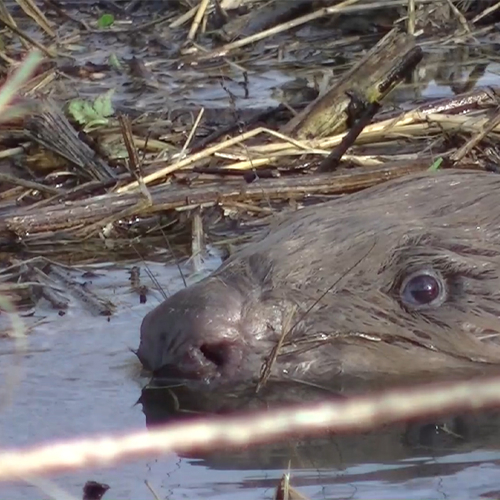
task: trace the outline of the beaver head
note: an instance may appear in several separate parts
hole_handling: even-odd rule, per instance
[[[367,379],[380,375],[391,377],[437,376],[467,369],[482,370],[500,363],[500,198],[500,175],[481,172],[445,171],[410,176],[332,201],[299,210],[273,226],[262,240],[250,243],[237,252],[209,277],[175,294],[145,316],[143,321],[138,355],[144,366],[156,374],[208,385],[255,383],[274,349],[279,347],[271,368],[271,377],[316,382],[328,382],[343,376]]]

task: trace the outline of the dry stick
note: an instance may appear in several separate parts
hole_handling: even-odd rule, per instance
[[[450,8],[455,15],[459,21],[463,28],[466,33],[471,34],[471,31],[469,27],[466,19],[459,9],[455,6],[451,0],[447,0],[448,4],[449,4]]]
[[[408,7],[407,5],[408,14],[407,31],[409,35],[414,35],[415,31],[416,18],[415,1],[416,0],[408,0]]]
[[[414,110],[404,113],[399,117],[389,119],[369,125],[363,130],[359,136],[360,139],[372,139],[376,137],[381,137],[390,138],[400,135],[404,136],[418,129],[423,129],[428,126],[429,122],[433,122],[443,127],[454,128],[468,125],[472,130],[476,130],[488,120],[483,117],[472,117],[465,115],[448,115],[432,112],[435,110],[431,109],[420,109]],[[320,146],[323,148],[328,148],[340,143],[347,133],[342,133],[320,141],[310,141],[311,147]],[[262,153],[266,152],[284,150],[283,145],[271,144],[260,147],[255,147],[255,150]]]
[[[15,26],[17,26],[15,19],[14,19],[9,10],[5,4],[4,0],[0,1],[0,18],[7,20],[10,23]],[[25,40],[22,38],[20,38],[21,45],[27,50],[31,48],[30,44]]]
[[[42,60],[41,54],[37,51],[33,50],[28,55],[22,64],[13,75],[11,75],[3,85],[0,94],[0,118],[5,112],[7,107],[19,90],[27,81],[32,75]]]
[[[222,149],[226,148],[253,137],[261,133],[263,129],[259,127],[240,136],[228,140],[188,157],[183,160],[177,161],[174,165],[170,165],[153,173],[146,176],[143,180],[145,184],[150,183],[186,166],[187,166],[196,161],[205,158]],[[117,193],[123,193],[135,188],[139,185],[136,181],[123,186],[116,190]]]
[[[203,17],[210,3],[210,0],[201,0],[199,5],[194,19],[188,34],[187,38],[190,42],[194,39],[201,23]]]
[[[447,130],[457,129],[466,130],[474,132],[478,132],[482,130],[490,120],[490,119],[483,117],[475,117],[456,115],[435,114],[431,113],[427,115],[427,120],[432,122]],[[500,133],[500,126],[496,125],[491,131]]]
[[[304,142],[294,139],[274,130],[263,127],[258,127],[254,129],[215,145],[211,147],[187,157],[182,160],[178,161],[173,165],[169,165],[146,176],[143,180],[146,185],[165,176],[190,165],[195,162],[211,156],[219,151],[230,147],[252,138],[262,133],[266,133],[295,146],[304,152],[310,152],[310,147]],[[130,191],[138,186],[137,182],[132,182],[121,187],[116,190],[117,193],[123,193]]]
[[[283,475],[276,489],[274,497],[275,499],[298,500],[309,500],[309,498],[301,494],[297,489],[290,485],[290,473],[291,461],[289,461],[288,472]]]
[[[399,162],[410,161],[416,161],[421,157],[421,153],[415,153],[402,154],[380,155],[368,155],[346,154],[343,157],[344,160],[353,164],[357,166],[364,167],[371,167],[380,166],[386,163],[393,161]]]
[[[475,18],[472,19],[471,24],[475,24],[476,23],[484,17],[485,17],[490,14],[496,10],[500,8],[500,1],[494,5],[490,7],[485,9],[482,13],[478,14]]]
[[[258,158],[250,160],[246,160],[233,163],[234,164],[225,165],[219,168],[219,172],[217,173],[224,175],[226,170],[230,172],[231,170],[240,172],[240,176],[242,170],[247,170],[262,166],[267,165],[273,162],[273,158],[269,157],[264,158]],[[300,155],[305,154],[301,150]]]
[[[472,110],[481,106],[485,106],[489,103],[496,106],[496,101],[497,97],[494,87],[485,87],[487,88],[478,89],[468,93],[457,95],[451,98],[441,99],[421,106],[406,113],[418,112],[427,113],[437,113],[446,111],[450,112],[459,113]],[[404,116],[399,113],[397,116]]]
[[[54,58],[57,54],[41,44],[24,32],[6,20],[1,18],[0,19],[0,26],[2,24],[23,39],[27,41],[37,48],[46,55],[51,58]]]
[[[127,115],[119,114],[118,121],[123,141],[127,151],[128,158],[128,162],[126,164],[132,176],[138,177],[140,174],[140,162],[139,157],[136,146],[134,140],[131,122]]]
[[[145,480],[144,482],[147,488],[149,489],[155,500],[160,500],[160,497],[156,492],[153,487],[148,480]]]
[[[4,61],[9,66],[10,66],[14,67],[17,61],[15,61],[15,59],[9,57],[7,54],[0,50],[0,60]]]
[[[70,294],[77,298],[89,308],[93,312],[99,315],[108,316],[112,314],[116,308],[116,307],[110,300],[101,298],[97,294],[90,290],[85,286],[76,281],[65,273],[59,265],[51,266],[51,272],[56,276],[58,280],[62,282],[68,290]]]
[[[500,125],[500,111],[496,111],[498,112],[487,122],[484,125],[480,131],[456,151],[449,157],[450,162],[457,163],[461,161],[466,155],[470,153],[472,149],[478,145],[486,136]]]
[[[445,111],[457,113],[471,109],[482,105],[486,106],[490,102],[495,102],[496,96],[494,87],[478,91],[449,99],[444,99],[429,105],[425,105],[379,122],[367,126],[360,135],[360,138],[370,138],[383,137],[390,129],[396,133],[401,128],[412,124],[426,121],[426,116],[431,115],[437,117]],[[316,140],[298,142],[298,147],[312,154],[324,154],[324,152],[316,148],[328,149],[340,143],[346,134],[344,132],[333,136],[322,139]],[[293,153],[287,149],[289,144],[275,143],[252,146],[252,151],[262,154],[281,152],[279,154],[289,154]],[[287,142],[293,143],[297,139],[291,139],[287,137]],[[460,119],[469,120],[472,119],[465,115]],[[441,115],[444,116],[453,116],[451,115]]]
[[[201,108],[190,131],[188,136],[181,150],[179,155],[179,159],[183,158],[198,128],[202,118],[204,114],[205,108]]]
[[[140,189],[145,198],[150,205],[152,204],[152,199],[148,189],[142,181],[142,175],[141,168],[142,164],[139,157],[133,135],[132,126],[129,118],[120,114],[119,119],[120,128],[122,133],[123,140],[127,150],[128,158],[127,166],[128,166],[132,177],[136,179],[139,184]],[[144,149],[146,149],[147,143],[147,138],[144,145]]]
[[[399,81],[409,68],[416,66],[422,58],[422,51],[420,47],[415,45],[415,38],[401,32],[398,28],[394,28],[375,45],[333,85],[281,128],[281,131],[293,136],[301,138],[314,137],[323,137],[346,130],[350,124],[362,111],[363,104],[382,100]]]
[[[259,377],[255,390],[256,395],[267,382],[272,373],[272,369],[275,364],[281,349],[287,336],[291,333],[298,322],[292,323],[294,317],[298,306],[294,304],[286,314],[284,318],[282,331],[277,343],[272,349],[269,355],[261,366]],[[302,316],[299,320],[300,322],[303,318]]]
[[[197,273],[202,269],[202,256],[204,244],[203,245],[204,237],[204,233],[203,222],[200,211],[199,206],[198,209],[194,209],[191,213],[192,217],[192,227],[191,231],[192,235],[191,244],[191,257],[194,271]]]
[[[194,6],[196,7],[192,7],[189,11],[182,15],[174,21],[169,24],[169,28],[172,29],[180,27],[182,25],[191,19],[195,15],[198,10],[198,6]]]
[[[16,0],[16,1],[23,11],[37,23],[51,38],[55,38],[56,35],[49,24],[44,14],[38,7],[33,0]]]
[[[290,144],[297,146],[296,141],[301,146],[299,150],[303,152],[315,152],[319,154],[324,154],[327,149],[339,144],[348,132],[344,132],[330,137],[306,141],[299,141],[289,138],[286,143],[273,143],[253,146],[252,149],[255,153],[266,154],[279,152],[283,154],[290,154]],[[398,128],[425,120],[426,112],[418,110],[412,110],[401,115],[401,116],[384,120],[367,126],[360,134],[359,138],[371,137],[378,137],[384,134],[388,128]],[[322,151],[317,151],[320,147]]]
[[[27,96],[35,97],[36,98],[40,91],[44,90],[48,85],[56,80],[61,75],[58,75],[55,68],[52,68],[32,79],[26,86],[24,93]]]
[[[341,142],[332,152],[327,158],[323,160],[319,167],[320,172],[332,171],[337,167],[340,161],[350,146],[352,146],[362,131],[372,120],[381,107],[381,104],[376,100],[369,104],[367,108],[343,138]],[[389,89],[401,81],[409,72],[413,71],[421,60],[423,55],[420,47],[414,47],[405,58],[378,86],[378,91],[381,96],[385,95]]]
[[[208,59],[225,56],[229,52],[237,48],[240,48],[266,38],[288,30],[314,20],[333,14],[339,13],[346,7],[359,1],[360,0],[344,0],[343,2],[331,7],[326,7],[318,10],[313,13],[300,17],[292,21],[287,22],[253,35],[225,45],[220,48],[200,56],[200,59]],[[193,49],[185,51],[186,54],[193,53]]]
[[[152,190],[153,205],[144,205],[142,209],[146,215],[174,208],[178,210],[189,209],[199,205],[211,206],[217,203],[228,201],[238,201],[261,200],[264,196],[276,199],[289,198],[291,192],[303,196],[309,194],[337,194],[360,189],[394,178],[428,168],[428,158],[423,158],[416,162],[406,162],[386,165],[368,170],[362,169],[353,172],[331,175],[292,176],[288,178],[269,179],[265,182],[245,184],[240,181],[220,183],[185,188],[166,186],[159,186]],[[34,238],[36,243],[45,238],[50,238],[51,232],[60,230],[71,231],[72,236],[76,238],[75,226],[89,225],[95,223],[96,228],[107,220],[111,222],[122,216],[131,216],[134,212],[141,213],[141,207],[137,203],[140,193],[118,195],[110,194],[77,201],[66,205],[58,205],[34,212],[26,211],[13,214],[1,214],[0,219],[0,226],[4,231],[9,230],[22,237],[26,243]]]
[[[366,110],[362,115],[348,131],[345,135],[340,143],[320,164],[318,168],[318,172],[327,172],[335,170],[338,166],[340,161],[348,149],[348,148],[352,146],[362,131],[371,121],[382,105],[377,101],[376,101],[368,105]]]
[[[144,457],[172,452],[186,453],[195,451],[223,449],[285,439],[292,433],[312,435],[327,431],[344,432],[368,430],[378,426],[412,418],[423,417],[427,418],[464,410],[476,410],[500,405],[500,380],[497,376],[477,380],[447,384],[424,385],[408,388],[378,392],[370,396],[359,396],[340,401],[336,400],[305,406],[288,407],[284,409],[250,413],[246,416],[221,416],[166,425],[118,436],[104,436],[55,442],[23,449],[0,451],[0,480],[5,481],[32,474],[51,474],[91,467],[111,466],[121,459]]]
[[[0,192],[0,201],[11,200],[16,199],[20,196],[22,196],[25,190],[22,187],[18,186],[17,187],[13,187],[4,191]]]
[[[8,174],[0,173],[0,182],[8,183],[14,185],[22,186],[29,189],[32,189],[58,196],[64,193],[64,191],[39,183],[19,178],[13,176]]]
[[[348,133],[343,133],[322,139],[301,141],[272,130],[262,127],[258,127],[238,137],[227,140],[189,157],[175,166],[169,166],[146,177],[145,181],[150,182],[201,159],[205,158],[222,150],[264,132],[283,140],[285,142],[251,146],[251,151],[260,154],[273,154],[283,156],[295,154],[317,154],[324,155],[327,150],[339,144]],[[454,115],[440,115],[435,113],[440,109],[432,106],[406,112],[397,117],[384,120],[367,126],[360,134],[359,138],[377,138],[391,131],[396,135],[399,131],[403,132],[404,127],[426,121],[427,116],[437,117],[446,116],[450,119],[454,120]],[[133,183],[119,188],[117,192],[125,192],[137,186]],[[253,160],[266,164],[271,158]],[[463,116],[458,123],[472,118]],[[290,149],[290,145],[295,146],[295,149]],[[447,109],[443,104],[443,109]]]

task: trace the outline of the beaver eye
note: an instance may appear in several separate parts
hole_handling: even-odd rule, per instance
[[[441,275],[432,270],[414,272],[405,278],[401,285],[400,292],[401,299],[405,305],[417,309],[423,308],[427,306],[436,307],[440,306],[446,298],[446,287]]]

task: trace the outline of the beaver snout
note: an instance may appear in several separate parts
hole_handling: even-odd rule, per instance
[[[248,297],[243,297],[239,291],[228,286],[218,279],[210,278],[177,293],[146,315],[141,326],[141,340],[137,355],[144,366],[155,373],[156,377],[167,379],[195,380],[209,383],[221,378],[229,380],[244,372],[249,365],[252,355],[245,341],[245,336],[256,334],[254,324],[243,318]]]

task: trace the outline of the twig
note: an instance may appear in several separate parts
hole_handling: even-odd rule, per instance
[[[206,54],[200,56],[201,59],[210,59],[216,57],[223,57],[236,48],[240,48],[285,31],[320,18],[339,13],[347,6],[358,2],[360,0],[344,0],[344,1],[334,6],[320,9],[313,13],[302,16],[292,21],[287,22],[253,35],[231,43],[227,44],[220,48]],[[193,53],[193,50],[186,50],[185,54]]]
[[[200,2],[194,19],[188,34],[186,38],[190,41],[194,39],[199,28],[202,19],[205,14],[208,7],[210,3],[210,0],[201,0]]]
[[[430,385],[380,392],[367,397],[360,396],[341,401],[335,400],[307,406],[288,407],[281,410],[268,410],[243,416],[217,417],[155,427],[146,431],[139,431],[120,436],[105,436],[56,442],[23,449],[0,451],[0,480],[7,481],[20,476],[39,474],[45,475],[80,469],[84,467],[109,467],[121,460],[174,452],[186,453],[194,451],[224,449],[258,443],[281,440],[293,433],[314,435],[324,431],[347,432],[368,430],[378,426],[424,416],[428,418],[456,411],[473,410],[496,406],[500,403],[500,381],[497,376],[472,381]]]

